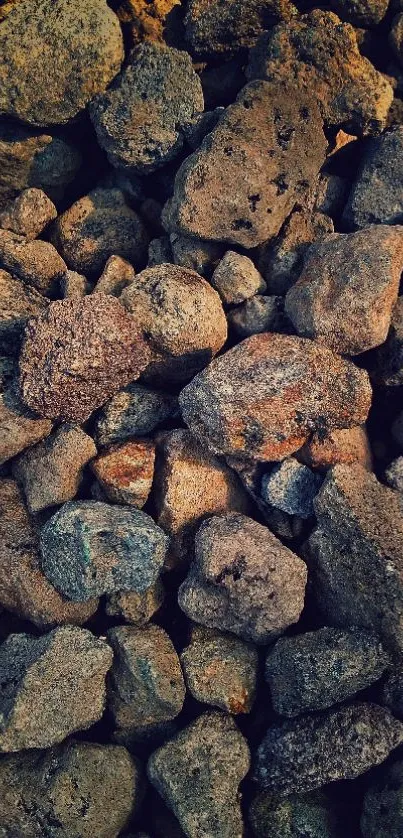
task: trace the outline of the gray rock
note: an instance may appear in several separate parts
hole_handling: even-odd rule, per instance
[[[391,462],[386,471],[385,474],[386,483],[393,489],[402,493],[403,493],[403,456],[400,456]]]
[[[387,707],[398,718],[403,720],[403,655],[398,655],[394,660],[392,665],[388,671],[386,679],[384,680],[380,694],[380,702]]]
[[[273,467],[271,471],[263,475],[262,482],[262,498],[266,503],[291,515],[296,515],[305,519],[314,515],[313,501],[322,483],[322,477],[293,458],[288,458],[281,463]]]
[[[161,236],[161,237],[152,239],[149,245],[148,252],[148,259],[147,268],[157,265],[174,261],[171,248],[169,236]]]
[[[141,595],[134,591],[120,592],[111,595],[107,598],[106,605],[106,613],[110,616],[117,617],[125,622],[133,624],[140,627],[146,625],[161,606],[163,602],[165,591],[162,583],[159,579]]]
[[[346,21],[357,27],[370,27],[379,24],[386,14],[389,4],[389,0],[331,0],[330,5],[342,20]]]
[[[41,190],[33,187],[23,190],[17,198],[4,211],[0,213],[0,228],[6,229],[24,237],[28,240],[36,239],[40,235],[50,222],[57,217],[57,211],[55,206],[48,196]]]
[[[200,145],[205,136],[213,130],[216,126],[218,121],[223,114],[224,108],[222,107],[218,107],[213,110],[203,112],[197,119],[197,121],[185,127],[184,134],[185,132],[186,142],[190,145],[193,150],[196,150]]]
[[[284,302],[282,297],[278,296],[266,296],[256,295],[242,304],[229,310],[227,314],[227,320],[230,329],[241,339],[265,332],[282,332],[286,326],[286,319],[284,315]]]
[[[401,162],[403,155],[403,126],[397,126],[390,131],[366,141],[359,169],[349,195],[343,215],[343,220],[350,229],[360,229],[374,223],[383,224],[400,224],[403,220],[403,175]]]
[[[211,278],[211,283],[219,294],[224,304],[231,305],[236,305],[241,303],[259,293],[263,293],[266,289],[266,285],[263,279],[253,264],[252,260],[233,251],[227,251],[216,268]]]
[[[270,792],[261,792],[253,801],[249,811],[249,818],[254,835],[258,838],[299,838],[344,838],[354,838],[347,827],[344,809],[341,810],[321,792],[314,792],[304,795],[293,795],[286,798],[276,797]]]
[[[403,762],[399,760],[388,766],[382,766],[374,777],[365,795],[360,825],[363,838],[400,838],[403,830],[403,813],[402,809],[403,793]]]
[[[66,264],[55,248],[50,242],[39,240],[30,241],[7,230],[0,230],[0,265],[7,270],[16,275],[22,280],[33,286],[43,293],[49,295],[54,295],[67,269]]]
[[[121,443],[137,436],[148,435],[165,421],[175,416],[177,409],[177,400],[175,396],[133,382],[120,391],[107,402],[101,410],[96,423],[96,437],[100,446],[106,446],[112,443]]]
[[[9,355],[17,355],[19,351],[24,328],[29,317],[37,315],[47,306],[48,302],[41,294],[4,270],[0,269],[0,350]]]

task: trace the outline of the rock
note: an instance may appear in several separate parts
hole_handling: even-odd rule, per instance
[[[112,443],[122,443],[137,436],[146,435],[155,430],[160,424],[174,416],[177,410],[177,399],[173,395],[149,388],[137,383],[132,383],[112,397],[103,407],[96,422],[96,435],[99,445],[106,446]]]
[[[383,766],[374,777],[364,797],[360,827],[363,838],[400,838],[403,827],[402,801],[403,789],[403,762],[399,760],[390,765]]]
[[[31,513],[36,513],[50,506],[61,504],[74,498],[78,491],[82,477],[84,466],[98,453],[92,438],[75,425],[62,425],[43,441],[21,454],[13,464],[13,474],[17,481],[22,485],[28,508]]]
[[[87,630],[65,625],[37,638],[24,634],[11,634],[0,647],[1,722],[0,729],[0,752],[11,752],[33,748],[44,748],[60,742],[73,732],[87,729],[102,717],[105,705],[105,677],[112,663],[112,651],[105,642],[96,638]]]
[[[335,174],[326,172],[322,172],[319,177],[315,193],[315,199],[314,208],[316,212],[312,215],[319,220],[320,215],[331,216],[331,218],[337,218],[342,214],[350,189],[350,181],[345,177]]]
[[[19,195],[7,209],[0,213],[0,228],[6,229],[24,237],[28,240],[36,239],[40,235],[50,222],[57,217],[57,211],[55,206],[48,196],[40,189],[32,187],[24,190]]]
[[[242,304],[229,310],[227,314],[227,318],[229,329],[233,331],[238,338],[241,339],[265,332],[281,332],[285,326],[284,307],[283,298],[278,296],[267,296],[256,295]]]
[[[3,392],[15,378],[17,370],[17,359],[12,356],[0,356],[0,391]],[[1,396],[0,399],[1,402]],[[1,433],[0,436],[1,439]]]
[[[300,461],[313,468],[323,471],[337,464],[351,465],[357,463],[372,472],[372,456],[368,436],[364,426],[357,426],[347,429],[335,430],[324,435],[317,433],[298,451],[296,456]]]
[[[0,36],[0,112],[31,124],[41,126],[66,123],[83,110],[95,94],[105,89],[119,70],[124,56],[122,35],[117,18],[103,1],[91,0],[81,7],[66,0],[38,0],[33,9],[30,0],[23,0],[14,6],[2,24]]]
[[[135,279],[135,271],[131,264],[119,256],[110,256],[106,263],[103,271],[94,288],[93,293],[98,294],[98,293],[109,294],[116,297],[119,297],[124,288],[128,286]]]
[[[343,220],[349,229],[362,229],[373,223],[384,224],[399,224],[403,218],[403,199],[402,195],[403,177],[401,163],[403,155],[403,126],[398,126],[380,136],[366,141],[355,181],[352,186],[343,215]]]
[[[400,492],[403,492],[403,457],[399,455],[399,457],[392,461],[386,471],[385,474],[386,483],[393,489]]]
[[[39,418],[23,405],[12,383],[0,396],[0,466],[30,446],[45,438],[52,432],[52,422],[48,419]]]
[[[403,718],[403,656],[397,655],[394,659],[392,666],[391,666],[383,683],[380,693],[380,703],[385,706],[391,711],[393,715],[402,720]]]
[[[344,813],[340,813],[334,803],[321,792],[314,792],[304,795],[295,795],[285,798],[277,797],[269,792],[261,792],[253,801],[249,811],[249,818],[255,838],[267,838],[272,835],[278,838],[298,838],[302,836],[309,838],[346,838],[346,825]]]
[[[370,407],[371,391],[366,373],[319,344],[298,337],[267,333],[252,336],[215,360],[183,389],[179,399],[183,417],[192,432],[217,453],[268,461],[281,460],[298,450],[314,432],[322,433],[363,423]]]
[[[0,350],[11,355],[18,354],[24,327],[29,317],[37,315],[46,308],[48,301],[38,292],[7,272],[0,269]]]
[[[39,536],[28,514],[19,488],[16,482],[10,479],[1,479],[0,484],[0,540],[2,544],[0,567],[0,603],[7,610],[23,619],[29,620],[41,629],[64,623],[79,624],[86,623],[96,610],[98,603],[95,598],[85,603],[76,604],[63,599],[42,573],[40,565]]]
[[[193,271],[172,265],[165,264],[144,270],[138,275],[128,288],[124,290],[120,298],[122,303],[146,336],[152,349],[153,357],[146,371],[147,380],[163,386],[168,382],[177,383],[188,381],[214,357],[224,344],[227,336],[227,323],[219,296],[204,279]]]
[[[400,278],[403,268],[403,227],[383,227],[374,225],[351,234],[335,234],[312,246],[308,252],[300,278],[286,295],[285,310],[299,335],[315,339],[342,354],[356,355],[383,344],[387,337],[399,289]]]
[[[321,629],[292,637],[280,638],[269,652],[266,661],[265,676],[270,688],[272,702],[274,710],[281,715],[292,717],[311,711],[322,710],[351,697],[370,686],[381,677],[391,660],[375,635],[359,629],[348,631],[332,628]]]
[[[330,5],[341,19],[350,23],[356,27],[370,27],[378,25],[386,14],[389,4],[389,0],[331,0]]]
[[[104,451],[92,462],[91,467],[97,479],[106,498],[113,503],[124,504],[142,508],[146,502],[151,490],[154,474],[155,446],[153,442],[148,440],[138,440],[112,446]]]
[[[401,14],[397,14],[393,21],[392,27],[389,34],[389,43],[399,62],[401,65],[403,62],[403,13],[399,13]]]
[[[106,152],[110,163],[117,167],[127,168],[139,174],[145,174],[158,168],[177,156],[183,146],[184,138],[183,129],[186,124],[194,121],[197,114],[204,110],[202,87],[188,54],[161,44],[148,42],[142,44],[132,51],[123,71],[114,81],[109,89],[92,100],[89,110],[99,143]]]
[[[141,43],[149,40],[163,42],[169,36],[172,25],[177,16],[176,14],[179,10],[180,0],[145,0],[124,0],[120,4],[117,10],[117,14],[122,23],[126,23],[130,24],[131,34],[134,43]]]
[[[376,705],[357,702],[323,713],[275,725],[270,728],[258,749],[255,771],[255,779],[261,787],[282,795],[306,792],[336,780],[353,779],[384,761],[392,750],[403,742],[403,724],[393,718],[389,712]]]
[[[375,365],[372,375],[375,381],[382,386],[399,386],[403,385],[403,295],[397,299],[392,314],[390,329],[385,343],[379,348],[376,354]]]
[[[288,23],[280,23],[268,32],[263,34],[251,52],[249,65],[246,72],[248,79],[265,79],[273,83],[281,84],[285,80],[292,78],[296,89],[316,94],[324,121],[330,125],[342,127],[351,133],[360,135],[380,132],[385,125],[388,111],[393,99],[393,90],[384,76],[376,70],[370,62],[360,54],[355,33],[350,24],[342,24],[334,13],[317,9]]]
[[[314,516],[313,501],[321,486],[322,478],[293,458],[287,458],[280,464],[273,467],[271,471],[265,474],[262,479],[262,497],[266,503],[291,515],[296,515],[305,519]]]
[[[165,263],[174,262],[170,244],[169,236],[161,236],[161,237],[152,239],[149,245],[148,252],[148,259],[147,268]]]
[[[116,617],[139,627],[145,626],[162,605],[164,598],[164,587],[159,579],[141,595],[134,591],[120,592],[111,595],[107,598],[106,607],[106,612],[109,616]]]
[[[129,733],[138,729],[168,721],[176,717],[182,709],[186,691],[179,659],[170,638],[161,627],[150,624],[141,628],[130,626],[121,626],[108,631],[108,640],[114,650],[114,661],[110,675],[108,690],[108,705],[118,729]]]
[[[163,223],[169,231],[237,244],[249,248],[257,246],[276,235],[305,187],[317,174],[324,160],[326,144],[316,101],[302,92],[257,81],[245,86],[239,94],[235,103],[227,109],[212,133],[207,135],[198,151],[191,155],[183,162],[176,175],[174,194],[163,211]],[[234,202],[234,187],[238,197]]]
[[[190,645],[185,648],[181,655],[181,661],[187,686],[190,692],[199,702],[217,707],[232,714],[249,713],[255,698],[257,679],[258,658],[257,651],[252,645],[233,636],[199,626],[195,626],[192,633]]]
[[[3,757],[0,764],[0,819],[4,834],[30,836],[34,838],[43,838],[45,828],[51,838],[63,838],[68,835],[83,838],[117,838],[140,802],[142,793],[142,782],[139,767],[124,748],[113,745],[103,745],[73,740],[44,752],[30,752]]]
[[[399,650],[403,647],[403,592],[402,569],[403,525],[403,505],[401,495],[378,482],[376,477],[357,464],[351,466],[336,465],[327,476],[314,504],[319,527],[311,537],[309,544],[309,564],[317,608],[328,624],[344,628],[358,625],[378,633],[387,645]]]
[[[68,299],[81,299],[91,292],[91,287],[85,276],[74,271],[67,270],[60,282],[60,290],[63,298]]]
[[[53,295],[67,268],[65,263],[51,243],[40,240],[29,241],[20,236],[5,230],[0,230],[0,264],[7,270],[16,275],[22,280],[35,287],[44,294]]]
[[[278,540],[267,528],[247,517],[236,513],[229,513],[221,516],[213,516],[202,523],[196,535],[194,560],[189,573],[179,590],[179,605],[189,618],[203,625],[229,631],[246,640],[265,645],[280,635],[289,626],[297,622],[303,609],[307,572],[304,563]]]
[[[149,515],[131,507],[122,507],[94,501],[77,501],[64,504],[44,525],[41,535],[42,569],[46,576],[60,593],[68,599],[78,602],[84,602],[94,596],[121,591],[135,591],[140,594],[144,593],[156,580],[163,564],[168,544],[167,538]]]
[[[173,811],[185,833],[190,838],[241,838],[243,831],[242,817],[239,804],[238,785],[249,770],[250,758],[247,743],[230,717],[216,712],[206,712],[151,755],[148,765],[148,775],[150,780]]]
[[[250,502],[235,474],[228,466],[206,450],[188,430],[176,429],[163,436],[159,442],[153,496],[157,523],[172,537],[168,560],[170,565],[188,561],[192,551],[195,532],[203,518],[209,515],[231,511],[248,513],[250,506]]]
[[[189,269],[195,271],[203,277],[210,278],[213,272],[222,258],[225,252],[225,245],[219,242],[210,241],[179,233],[171,233],[169,238],[173,260],[169,259],[164,261],[172,261],[178,265]]]
[[[20,358],[20,382],[22,397],[28,407],[49,418],[83,421],[98,407],[123,386],[137,377],[148,364],[149,349],[142,339],[133,320],[116,299],[105,295],[94,295],[78,299],[70,299],[52,302],[43,314],[28,323]]]
[[[263,293],[266,288],[265,282],[253,264],[252,260],[233,251],[227,251],[215,270],[211,279],[211,283],[219,294],[224,304],[231,305],[236,305],[241,303],[258,293]]]
[[[220,118],[223,115],[224,107],[218,107],[213,110],[204,112],[198,117],[196,122],[192,123],[185,128],[185,133],[186,141],[190,146],[195,151],[200,145],[205,136],[215,128]]]
[[[57,248],[70,268],[81,273],[100,274],[110,256],[117,255],[132,263],[136,269],[141,268],[147,258],[148,235],[139,216],[126,202],[124,193],[118,189],[97,188],[78,200],[58,218],[54,225],[53,240]]]

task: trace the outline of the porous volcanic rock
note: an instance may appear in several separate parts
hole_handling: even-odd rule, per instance
[[[55,206],[48,196],[40,189],[32,187],[23,190],[17,198],[4,211],[0,213],[0,228],[6,229],[24,237],[29,240],[35,239],[40,235],[50,222],[57,217],[57,211]]]
[[[403,219],[403,202],[402,193],[403,177],[402,170],[403,148],[403,126],[399,125],[377,137],[370,138],[365,144],[357,173],[350,192],[343,214],[343,220],[349,229],[354,230],[364,228],[371,224],[400,224]]]

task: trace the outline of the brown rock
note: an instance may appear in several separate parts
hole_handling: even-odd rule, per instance
[[[20,359],[20,380],[22,396],[27,405],[43,416],[68,420],[85,420],[99,406],[128,382],[136,378],[147,365],[149,353],[136,328],[136,324],[116,299],[105,295],[95,295],[77,299],[57,301],[50,304],[44,314],[28,324]]]
[[[364,425],[351,428],[331,431],[324,436],[316,433],[296,454],[297,458],[302,462],[314,468],[325,470],[337,464],[344,464],[349,465],[357,463],[370,471],[372,470],[372,456],[368,436]]]
[[[52,429],[52,422],[48,419],[40,418],[29,410],[21,401],[12,384],[0,395],[0,466],[16,455],[48,436]]]
[[[82,298],[91,291],[91,287],[85,276],[74,271],[67,270],[60,282],[60,288],[63,298],[68,299],[80,299]]]
[[[122,23],[127,23],[131,24],[131,33],[134,43],[140,43],[147,40],[156,41],[162,41],[166,40],[166,30],[170,31],[169,23],[176,11],[178,11],[180,4],[180,0],[123,0],[117,10],[117,14]]]
[[[118,298],[125,287],[129,285],[135,278],[135,271],[131,264],[119,256],[110,256],[106,263],[103,271],[94,288],[93,293],[97,293],[109,294]]]
[[[33,288],[28,286],[5,271],[0,269],[0,349],[10,355],[18,353],[24,327],[28,318],[38,314],[46,308],[48,301],[38,292]]]
[[[40,235],[50,222],[57,217],[57,211],[55,206],[48,196],[42,190],[35,188],[28,188],[23,191],[14,201],[9,207],[0,214],[0,227],[9,230],[30,240],[35,239]]]
[[[266,289],[266,285],[262,277],[250,259],[233,251],[227,251],[215,270],[211,279],[211,283],[219,294],[224,304],[231,305],[236,305],[241,303],[259,293],[263,293]]]
[[[41,292],[47,294],[56,292],[60,279],[64,276],[67,266],[55,248],[51,243],[40,240],[29,241],[7,230],[0,230],[0,264],[7,270],[13,273],[26,282],[34,286]]]
[[[118,617],[126,622],[131,623],[139,627],[145,626],[162,605],[164,597],[164,588],[159,578],[151,587],[146,590],[144,594],[139,594],[135,591],[121,592],[110,595],[107,599],[106,608],[106,612],[109,616]]]
[[[155,446],[153,442],[148,440],[133,440],[120,445],[112,446],[104,451],[92,462],[91,467],[98,480],[105,497],[112,502],[131,505],[142,508],[146,502],[151,490],[154,472]]]
[[[223,243],[211,241],[179,233],[170,233],[169,240],[172,254],[171,258],[161,260],[170,263],[172,260],[175,264],[192,270],[204,277],[209,279],[224,254],[226,249]]]

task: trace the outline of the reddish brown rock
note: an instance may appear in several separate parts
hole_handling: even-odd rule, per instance
[[[49,435],[52,429],[52,422],[48,419],[41,418],[27,408],[21,401],[12,384],[0,396],[0,466],[4,463],[30,446],[35,444]]]
[[[152,486],[154,472],[155,450],[155,444],[148,440],[133,440],[120,445],[112,446],[98,456],[91,464],[92,469],[106,498],[111,502],[131,505],[142,508],[146,502]]]
[[[131,283],[135,276],[135,271],[131,264],[119,256],[110,256],[106,263],[103,271],[94,288],[93,293],[98,294],[98,293],[109,294],[118,298],[125,287]]]
[[[0,264],[7,270],[15,274],[29,284],[33,285],[41,292],[45,294],[54,293],[58,287],[59,282],[65,274],[67,267],[63,259],[51,243],[40,240],[30,241],[18,235],[7,230],[0,230]]]
[[[394,387],[403,385],[403,296],[400,296],[395,304],[392,315],[390,329],[386,341],[379,349],[376,354],[374,368],[372,372],[373,377],[376,382],[384,386],[392,386]]]
[[[57,211],[55,206],[48,196],[42,190],[35,188],[29,188],[22,191],[12,204],[0,214],[0,227],[9,230],[30,240],[35,239],[40,235],[50,222],[57,217]]]
[[[358,463],[369,471],[372,471],[372,456],[368,437],[365,426],[358,426],[347,429],[330,431],[325,436],[316,434],[297,452],[296,456],[302,462],[314,468],[325,470],[339,463],[348,465]]]

